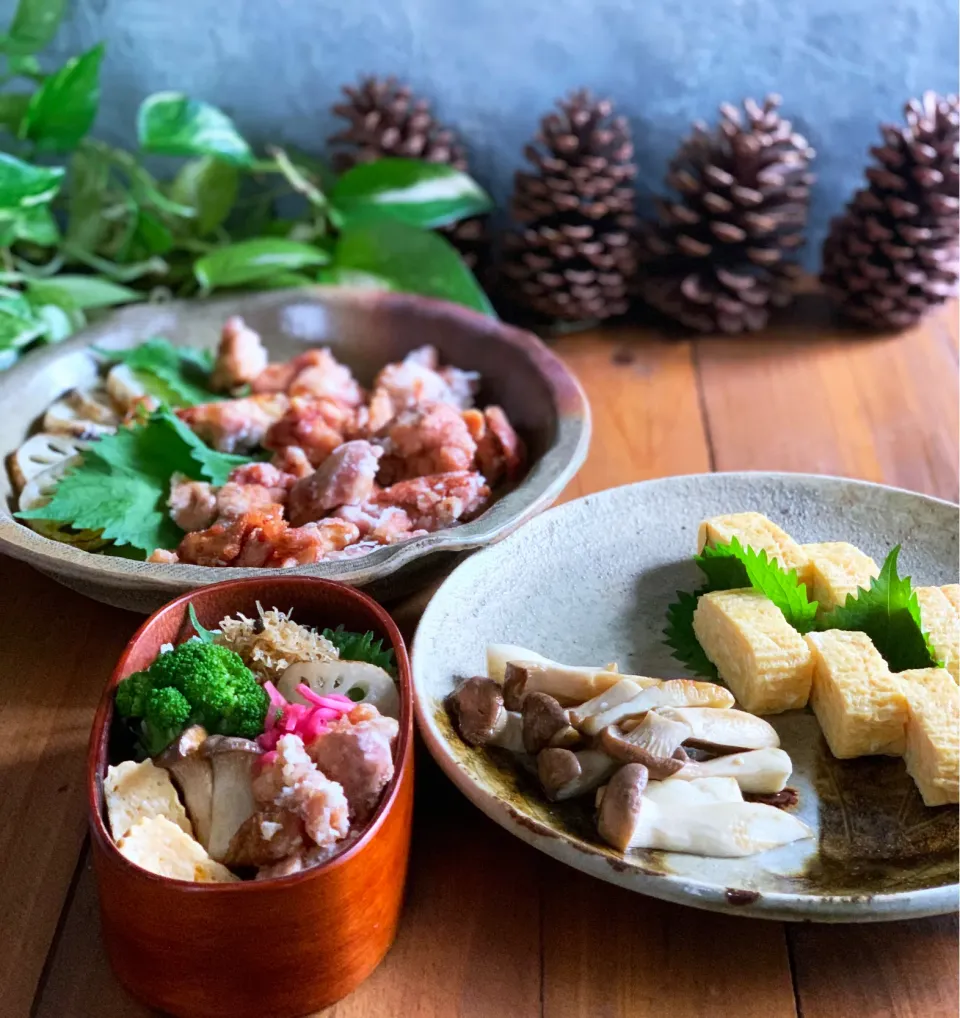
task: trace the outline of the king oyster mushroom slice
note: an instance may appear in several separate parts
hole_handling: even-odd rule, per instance
[[[578,728],[582,728],[588,719],[630,701],[640,694],[643,688],[659,685],[661,680],[637,678],[623,678],[594,697],[569,710],[570,723]]]
[[[679,771],[688,760],[681,748],[682,744],[691,734],[690,728],[682,722],[670,720],[650,710],[641,722],[627,734],[615,725],[606,726],[599,735],[599,747],[611,757],[622,762],[643,764],[647,768],[650,779],[661,780]]]
[[[552,696],[563,706],[577,705],[591,698],[620,681],[622,677],[619,673],[606,672],[599,669],[580,669],[562,665],[520,661],[511,661],[506,664],[503,685],[506,706],[512,710],[520,709],[524,696],[532,692],[544,692]]]
[[[734,777],[743,793],[771,794],[784,790],[792,772],[792,762],[788,754],[781,749],[772,747],[717,757],[704,762],[690,761],[679,771],[673,780],[690,781],[711,777]]]
[[[523,745],[527,753],[536,754],[546,747],[568,748],[580,741],[580,734],[570,725],[567,713],[555,698],[546,693],[532,692],[524,697],[521,708]]]
[[[297,692],[297,685],[304,684],[319,695],[328,695],[332,693],[347,695],[357,703],[369,703],[375,706],[382,715],[398,719],[400,707],[399,693],[394,679],[383,669],[371,663],[359,661],[332,660],[328,661],[313,661],[294,664],[287,668],[277,683],[278,690],[288,701],[306,704],[306,700]]]
[[[216,735],[207,737],[198,751],[211,762],[212,768],[213,789],[208,854],[221,863],[228,853],[233,836],[245,821],[259,809],[252,793],[252,767],[262,751],[256,743],[244,738]]]
[[[575,797],[591,791],[604,782],[616,769],[619,764],[601,751],[587,749],[576,752],[562,748],[545,748],[537,756],[537,773],[546,796],[553,801],[559,801]]]
[[[644,793],[645,798],[661,806],[690,806],[712,802],[736,802],[743,801],[743,796],[735,777],[709,777],[690,780],[681,780],[677,775],[663,780],[649,782]]]
[[[181,792],[196,838],[205,849],[209,849],[213,803],[213,771],[210,758],[201,754],[199,750],[208,737],[207,732],[202,726],[194,725],[184,730],[176,740],[154,759],[154,763],[165,768],[170,773]]]
[[[682,707],[695,706],[705,708],[729,708],[734,702],[733,695],[725,688],[713,683],[683,679],[664,680],[643,690],[633,698],[586,718],[581,727],[586,734],[595,735],[608,726],[644,714],[649,710],[667,707]]]
[[[643,794],[649,782],[646,768],[639,764],[628,764],[617,772],[608,785],[600,805],[598,829],[602,838],[621,851],[637,848],[655,849],[718,857],[744,857],[812,836],[810,829],[796,817],[766,804],[733,801],[705,802],[692,805],[663,805]]]
[[[455,719],[461,737],[471,746],[494,745],[518,753],[524,753],[521,715],[504,709],[502,689],[498,683],[486,676],[476,676],[462,681],[448,699],[448,706]]]
[[[664,717],[686,724],[691,730],[690,742],[707,747],[735,751],[779,747],[780,741],[777,732],[767,721],[741,710],[731,709],[714,709],[703,707],[683,707],[670,705],[657,710]]]

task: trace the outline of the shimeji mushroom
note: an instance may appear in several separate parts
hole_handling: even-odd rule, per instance
[[[169,771],[180,790],[197,839],[205,849],[209,848],[213,798],[213,773],[210,759],[198,751],[207,738],[207,732],[203,727],[196,725],[184,730],[176,740],[154,759],[155,763]]]
[[[302,820],[295,813],[273,806],[249,816],[234,834],[224,860],[228,866],[261,867],[278,862],[300,851],[304,845],[304,833]]]
[[[783,790],[792,772],[792,763],[788,754],[779,748],[771,747],[718,757],[702,762],[690,761],[679,771],[673,780],[693,781],[710,777],[734,777],[743,793],[772,794]]]
[[[665,680],[658,684],[641,690],[639,694],[602,712],[588,716],[580,727],[587,734],[597,734],[609,725],[642,715],[650,710],[671,707],[728,708],[734,703],[733,695],[725,688],[712,683],[684,679]]]
[[[567,713],[555,698],[546,693],[534,692],[524,696],[521,709],[523,745],[527,753],[535,755],[545,748],[550,747],[568,748],[580,741],[580,734],[570,725]]]
[[[614,759],[622,762],[643,764],[647,769],[651,779],[658,780],[666,778],[680,770],[688,759],[680,746],[692,733],[686,724],[663,717],[654,711],[649,711],[641,722],[627,734],[615,725],[606,726],[599,735],[599,747]]]
[[[278,690],[289,702],[308,703],[297,691],[297,685],[305,684],[315,693],[322,696],[336,693],[348,696],[356,702],[373,704],[383,716],[399,718],[399,695],[395,681],[385,670],[371,663],[359,661],[332,660],[328,661],[313,661],[294,664],[287,668],[277,683]]]
[[[262,751],[255,742],[243,738],[215,735],[207,738],[201,745],[200,752],[212,764],[213,790],[209,842],[207,849],[211,857],[222,862],[228,852],[232,838],[241,826],[258,808],[252,793],[252,766]]]
[[[576,752],[562,748],[545,748],[537,755],[537,771],[539,779],[548,798],[554,801],[569,799],[593,790],[604,781],[619,765],[605,753],[588,749]]]
[[[580,669],[554,664],[544,664],[535,662],[511,661],[505,665],[503,685],[506,705],[511,709],[519,709],[525,695],[534,692],[543,692],[552,696],[565,706],[580,704],[620,681],[620,674],[596,669]]]
[[[661,680],[649,679],[641,683],[628,678],[623,678],[614,685],[604,690],[596,696],[569,710],[570,723],[579,728],[583,727],[587,719],[605,712],[613,708],[630,701],[640,694],[643,688],[660,685]]]
[[[766,804],[745,802],[708,802],[687,806],[673,805],[665,806],[644,795],[650,775],[642,764],[628,764],[620,769],[611,779],[601,800],[598,827],[601,837],[622,852],[636,847],[719,857],[742,857],[813,836],[811,830],[796,817]]]
[[[713,709],[701,707],[676,707],[670,706],[657,710],[662,716],[687,725],[692,733],[687,741],[705,746],[737,751],[775,747],[779,746],[779,737],[774,727],[761,718],[743,711],[732,709]]]
[[[502,689],[498,683],[487,677],[477,676],[463,680],[449,698],[448,703],[454,715],[461,737],[471,746],[494,745],[519,753],[524,752],[522,733],[522,720],[520,714],[505,710]]]
[[[487,665],[487,675],[502,684],[505,678],[506,667],[509,662],[527,662],[586,674],[611,673],[615,674],[619,671],[615,663],[603,667],[567,666],[552,660],[534,651],[516,645],[504,644],[492,644],[487,647],[486,655]]]

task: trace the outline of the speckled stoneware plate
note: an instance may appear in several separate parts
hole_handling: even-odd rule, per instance
[[[892,545],[902,541],[901,567],[920,584],[941,584],[958,580],[958,506],[904,491],[845,479],[790,474],[742,473],[667,478],[610,490],[566,504],[543,515],[509,539],[461,564],[440,588],[422,617],[413,650],[414,690],[419,723],[430,751],[453,781],[486,814],[525,841],[577,869],[644,894],[707,909],[771,918],[823,921],[875,921],[955,912],[958,904],[957,813],[954,808],[925,809],[900,760],[880,757],[841,762],[830,756],[812,714],[801,710],[771,718],[795,766],[790,785],[799,791],[798,813],[816,832],[817,837],[746,859],[717,859],[648,850],[621,855],[599,841],[592,821],[590,800],[551,806],[506,759],[467,747],[452,729],[442,702],[459,677],[484,673],[484,649],[491,641],[518,644],[571,664],[618,662],[622,671],[661,676],[684,675],[660,640],[665,610],[678,589],[694,590],[699,573],[692,561],[700,520],[721,513],[757,509],[802,542],[848,540],[881,561]]]
[[[117,312],[63,344],[32,356],[0,376],[0,453],[4,458],[21,444],[47,408],[65,390],[94,382],[98,363],[89,348],[124,349],[160,334],[179,346],[214,347],[226,316],[238,313],[261,334],[273,360],[287,359],[310,347],[326,345],[367,385],[382,366],[427,343],[436,346],[445,362],[482,372],[481,402],[502,404],[529,447],[531,463],[526,476],[475,521],[378,550],[356,559],[300,567],[284,572],[323,577],[363,587],[380,600],[402,596],[433,580],[467,552],[499,540],[552,503],[583,462],[589,443],[589,408],[581,387],[562,363],[534,336],[467,309],[410,295],[341,288],[317,288],[235,296],[223,299],[136,306]],[[64,584],[100,601],[149,613],[181,593],[209,583],[264,575],[262,569],[150,564],[92,554],[42,537],[11,517],[13,494],[6,469],[0,471],[0,551],[24,560]]]

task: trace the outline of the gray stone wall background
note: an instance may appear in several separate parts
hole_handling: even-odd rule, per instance
[[[63,58],[105,39],[107,46],[98,134],[110,141],[131,143],[137,104],[152,91],[174,88],[222,106],[253,142],[278,141],[319,153],[335,124],[328,110],[341,85],[363,73],[396,74],[433,102],[438,115],[461,132],[470,149],[474,173],[503,205],[524,144],[557,96],[581,84],[614,99],[635,130],[642,212],[661,185],[666,163],[693,118],[712,118],[719,102],[777,90],[784,96],[786,109],[816,147],[818,180],[807,261],[814,268],[827,222],[857,184],[880,120],[896,118],[905,99],[926,89],[958,90],[958,10],[956,0],[339,0],[75,0],[53,48]]]

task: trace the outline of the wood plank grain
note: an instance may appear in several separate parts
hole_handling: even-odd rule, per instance
[[[856,1014],[860,1018],[955,1018],[958,1012],[958,923],[956,915],[932,919],[861,926],[799,926],[790,930],[800,1009],[804,1018],[832,1018]]]
[[[709,452],[699,405],[690,342],[669,342],[628,328],[577,334],[558,341],[553,347],[578,377],[590,401],[593,418],[593,438],[587,462],[563,494],[563,501],[607,488],[654,477],[710,470]]]
[[[410,876],[398,939],[379,969],[351,996],[323,1012],[323,1018],[377,1018],[384,1015],[415,1015],[419,1018],[488,1018],[493,1015],[527,1018],[540,1017],[539,908],[537,870],[541,857],[486,819],[455,790],[420,746],[417,761],[417,799]],[[153,1013],[130,999],[114,980],[101,947],[93,870],[85,864],[49,964],[47,978],[36,1003],[35,1018],[85,1018],[96,1013],[118,1018],[145,1018]]]
[[[487,1018],[494,1015],[515,1018],[540,1018],[540,925],[537,872],[543,857],[488,820],[451,785],[422,747],[416,763],[417,791],[410,876],[398,940],[374,975],[352,995],[325,1013],[325,1018],[378,1018],[385,1015],[415,1015],[421,1018]]]
[[[671,1018],[725,1018],[778,1018],[795,1014],[783,926],[768,923],[759,939],[757,923],[702,913],[652,900],[595,880],[546,859],[541,865],[544,956],[544,1018],[641,1018],[662,1014],[668,1006]],[[583,384],[593,409],[594,437],[588,461],[566,493],[569,497],[645,478],[710,470],[710,456],[700,408],[690,342],[669,342],[628,330],[569,336],[555,347]]]
[[[956,350],[945,338],[944,323],[938,316],[899,336],[875,338],[839,332],[831,325],[798,336],[795,329],[754,339],[713,339],[697,341],[696,355],[701,377],[708,428],[714,448],[716,470],[773,469],[835,474],[879,481],[956,500],[958,492],[958,403]]]
[[[0,557],[0,619],[5,620],[0,645],[0,851],[0,1001],[0,1014],[17,1018],[28,1013],[75,867],[86,828],[86,806],[83,791],[84,759],[94,707],[121,648],[139,621],[139,617],[94,603],[11,560]]]
[[[95,880],[88,853],[85,849],[81,862],[77,884],[51,957],[47,975],[38,993],[31,1018],[80,1018],[87,1015],[103,1015],[112,1018],[147,1018],[154,1013],[130,998],[115,979],[109,967],[101,944],[100,921]]]
[[[707,913],[643,897],[577,873],[550,860],[542,869],[544,948],[544,1018],[793,1018],[796,1011],[782,924]]]
[[[813,319],[802,336],[795,327],[753,343],[746,340],[703,340],[696,346],[708,426],[718,469],[782,469],[841,474],[894,484],[949,498],[957,499],[958,423],[956,348],[947,333],[947,308],[909,333],[890,338],[865,338],[839,333],[829,321]],[[876,926],[787,926],[799,1005],[804,1018],[856,1014],[871,1018],[956,1013],[957,926],[954,919]]]

